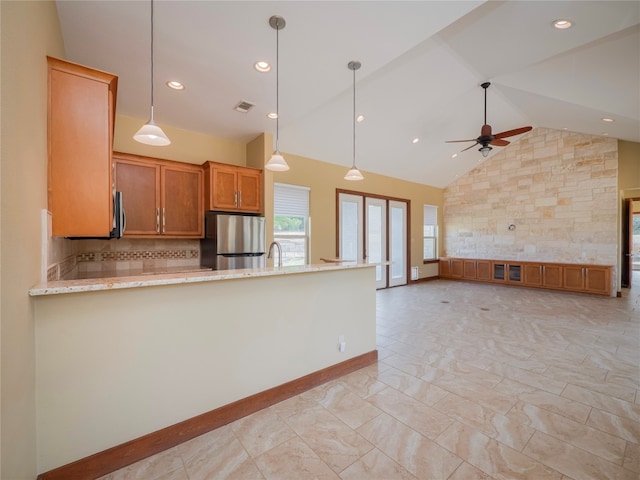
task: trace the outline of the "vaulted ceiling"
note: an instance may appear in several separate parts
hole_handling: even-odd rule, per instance
[[[356,74],[356,111],[366,117],[356,128],[356,161],[360,169],[442,188],[483,161],[477,145],[452,159],[452,154],[474,144],[444,142],[479,137],[484,118],[483,81],[492,82],[487,92],[487,120],[495,133],[524,126],[555,128],[640,142],[640,1],[185,1],[162,0],[154,2],[155,96],[155,119],[158,124],[246,142],[267,131],[275,134],[276,122],[265,115],[276,110],[276,69],[261,74],[252,67],[260,59],[276,64],[276,31],[269,26],[269,18],[276,14],[286,18],[286,27],[279,32],[279,150],[345,166],[345,170],[352,164],[353,136],[353,73],[346,65],[353,59],[363,64]],[[117,112],[147,121],[150,103],[150,1],[56,1],[67,59],[119,75]],[[554,29],[551,22],[564,17],[574,23],[567,31]],[[178,80],[187,87],[179,93],[164,86],[167,80]],[[256,105],[247,113],[236,112],[233,107],[242,100]],[[507,147],[494,147],[492,154]]]

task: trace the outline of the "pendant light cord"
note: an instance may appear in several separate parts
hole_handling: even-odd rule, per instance
[[[279,31],[280,29],[279,18],[276,22],[276,152],[279,152]]]
[[[354,67],[353,72],[353,164],[352,168],[356,168],[356,160],[355,162],[356,154],[356,100],[355,77],[355,73],[356,69]]]
[[[151,54],[151,63],[150,61],[151,67],[151,119],[153,120],[154,96],[154,2],[155,1],[151,0],[151,50],[150,48]]]

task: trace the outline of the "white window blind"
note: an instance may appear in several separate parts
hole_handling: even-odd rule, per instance
[[[283,266],[304,265],[308,263],[310,238],[309,237],[309,195],[310,189],[307,187],[275,183],[274,188],[274,239],[280,243],[282,248]]]
[[[309,217],[309,187],[275,183],[274,186],[274,215]]]
[[[437,206],[425,205],[424,206],[424,225],[437,225]]]
[[[437,257],[437,206],[428,205],[424,205],[423,222],[423,260],[435,260]]]

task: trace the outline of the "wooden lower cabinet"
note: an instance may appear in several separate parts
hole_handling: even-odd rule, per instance
[[[560,290],[607,295],[611,293],[611,266],[593,265],[561,264],[537,262],[522,262],[476,259],[440,258],[440,276],[444,278],[471,280],[520,286]]]
[[[543,277],[542,282],[542,286],[546,288],[563,288],[563,266],[554,264],[543,264],[542,267]]]
[[[609,294],[610,290],[610,268],[597,266],[585,266],[575,265],[577,266],[564,267],[564,289],[573,291],[594,293],[603,294]]]
[[[463,278],[464,263],[464,259],[459,259],[441,258],[439,262],[439,276],[446,278]]]
[[[474,280],[477,278],[477,260],[463,260],[463,273],[462,277],[465,279]]]
[[[523,286],[539,287],[543,285],[543,266],[540,264],[525,264],[523,267],[524,276],[523,281]]]
[[[440,258],[442,259],[439,259],[439,276],[445,278],[451,277],[450,276],[450,266],[449,259],[444,258]]]
[[[483,281],[491,281],[491,260],[476,260],[476,279]]]

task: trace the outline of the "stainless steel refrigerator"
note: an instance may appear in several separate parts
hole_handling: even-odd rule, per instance
[[[261,268],[265,266],[265,245],[266,241],[265,218],[261,216],[219,213],[215,212],[205,212],[205,237],[201,242],[201,265],[218,270],[253,268]]]

